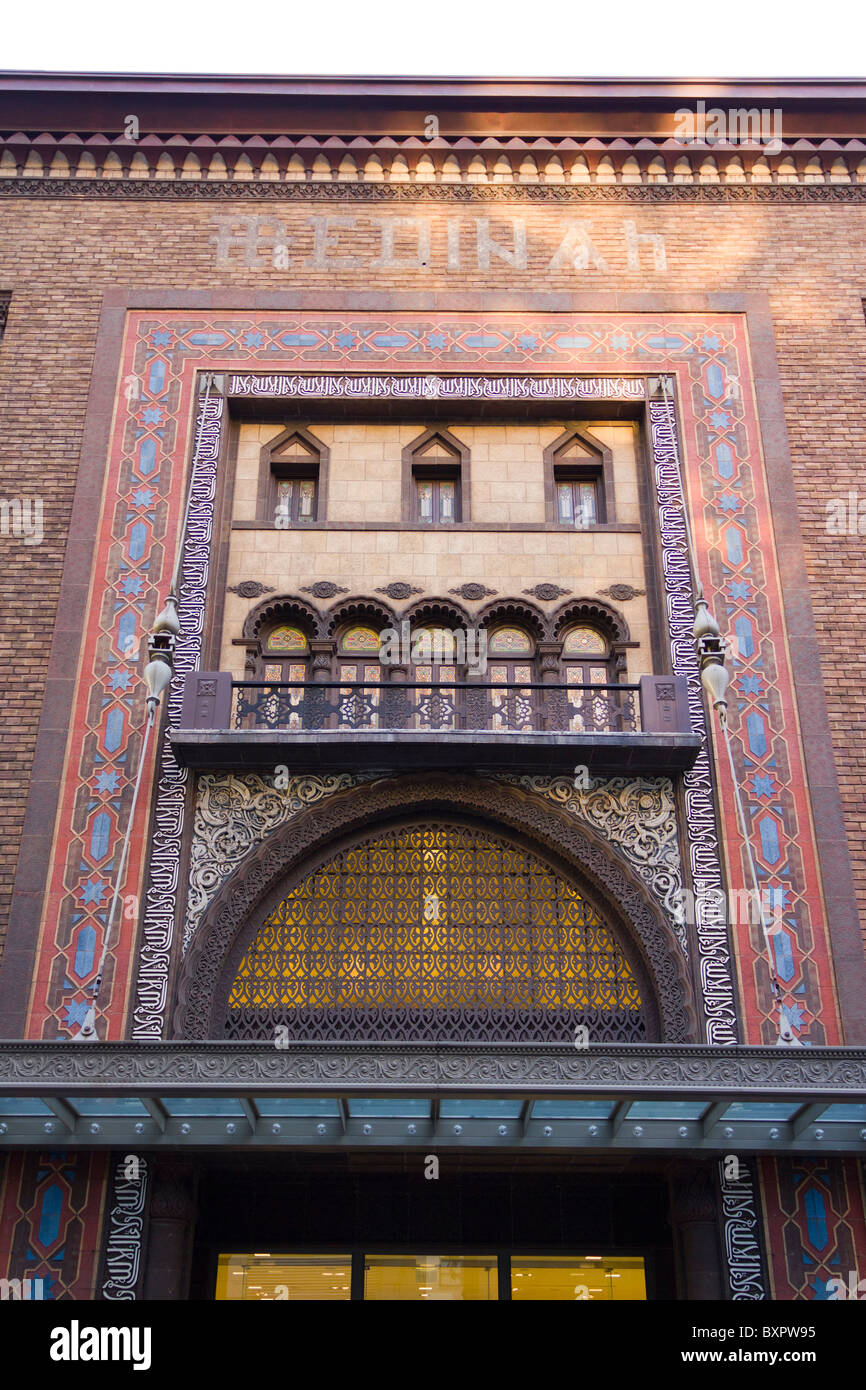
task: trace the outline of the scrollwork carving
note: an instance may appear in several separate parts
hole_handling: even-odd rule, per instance
[[[668,778],[624,778],[596,779],[590,788],[578,789],[568,777],[547,778],[533,775],[497,774],[498,780],[508,781],[547,798],[595,830],[624,856],[647,885],[665,912],[686,955],[688,951],[687,936],[682,922],[682,871],[673,785]]]
[[[272,782],[259,775],[205,774],[198,780],[186,915],[183,934],[183,952],[187,950],[203,912],[217,890],[251,850],[278,827],[307,807],[327,796],[366,780],[372,775],[335,774],[327,776],[309,775],[290,777],[286,789],[276,789]]]

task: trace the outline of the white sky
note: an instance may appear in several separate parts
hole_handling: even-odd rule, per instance
[[[20,0],[5,0],[0,28],[0,69],[25,70],[311,75],[729,77],[853,77],[866,75],[866,7],[858,0],[709,0],[674,3],[658,0],[536,0],[258,0],[82,0],[41,0],[37,8]]]

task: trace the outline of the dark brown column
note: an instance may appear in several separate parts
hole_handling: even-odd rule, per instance
[[[314,639],[310,641],[311,661],[311,678],[313,682],[319,683],[329,682],[332,678],[332,669],[335,644],[332,640]]]
[[[676,1164],[670,1171],[669,1178],[671,1196],[670,1217],[673,1232],[679,1299],[686,1301],[704,1300],[719,1301],[724,1298],[724,1287],[714,1171],[710,1165],[697,1163],[689,1164]]]
[[[197,1175],[192,1165],[168,1160],[159,1160],[155,1167],[149,1218],[148,1252],[144,1283],[144,1300],[184,1301],[188,1296],[192,1249],[197,1208]]]
[[[537,650],[541,682],[545,684],[555,684],[561,682],[560,663],[563,642],[542,642],[538,643]]]

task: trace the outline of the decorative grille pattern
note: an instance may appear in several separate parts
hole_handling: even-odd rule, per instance
[[[416,667],[417,681],[379,686],[380,667],[357,664],[340,664],[341,683],[332,682],[234,682],[232,726],[239,730],[255,728],[317,730],[452,730],[463,734],[475,731],[625,733],[640,732],[640,709],[636,685],[603,683],[606,673],[603,667],[592,673],[592,684],[580,683],[580,671],[569,673],[569,684],[543,685],[531,681],[531,666],[513,663],[512,670],[491,662],[488,684],[463,684],[450,681],[454,667],[440,667],[438,682],[431,666]]]
[[[642,1002],[631,968],[610,930],[578,892],[537,856],[468,827],[435,824],[394,829],[343,851],[296,887],[263,924],[246,954],[230,991],[225,1029],[227,1038],[270,1040],[278,1023],[299,1039],[328,1040],[573,1042],[575,1025],[586,1024],[591,1042],[639,1041],[647,1037]]]

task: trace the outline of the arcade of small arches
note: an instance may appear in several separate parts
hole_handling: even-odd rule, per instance
[[[626,678],[626,652],[632,644],[624,616],[598,598],[570,600],[549,616],[524,599],[494,601],[472,618],[460,604],[439,598],[413,604],[398,616],[388,605],[375,598],[357,597],[337,604],[325,615],[299,597],[283,596],[259,604],[247,617],[240,642],[246,646],[246,678],[266,682],[292,682],[340,680],[374,683],[391,679],[461,681],[466,665],[457,633],[484,632],[490,668],[488,679],[496,683],[515,684],[551,680],[580,685],[619,683]],[[387,634],[397,634],[398,660],[389,646]]]

